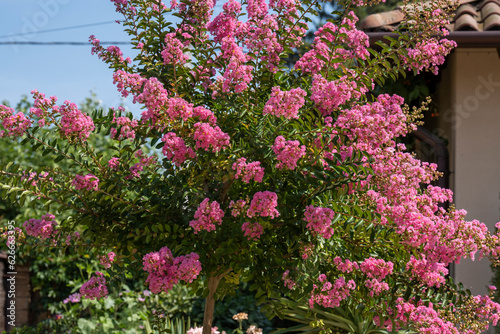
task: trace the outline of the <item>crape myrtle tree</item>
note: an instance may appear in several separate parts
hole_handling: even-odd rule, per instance
[[[215,300],[232,292],[241,280],[250,281],[260,301],[277,300],[284,296],[310,308],[327,310],[341,319],[333,325],[349,332],[359,332],[359,326],[381,330],[408,329],[424,333],[478,333],[497,321],[500,307],[487,296],[474,296],[446,278],[448,264],[473,256],[497,259],[498,237],[489,233],[483,223],[465,220],[464,210],[442,209],[440,204],[451,200],[452,192],[429,184],[439,176],[434,165],[420,162],[396,140],[414,129],[421,109],[409,109],[398,95],[372,95],[373,86],[411,71],[436,71],[455,43],[444,38],[450,4],[437,1],[404,7],[407,20],[399,37],[370,49],[367,35],[357,29],[353,7],[367,5],[361,0],[340,3],[343,10],[316,32],[312,48],[289,70],[284,60],[300,46],[311,16],[319,10],[316,0],[227,1],[218,15],[213,15],[215,0],[185,0],[166,4],[156,0],[113,0],[138,54],[133,60],[125,58],[117,47],[102,48],[98,39],[91,35],[92,52],[111,66],[118,91],[144,107],[138,120],[118,109],[83,114],[75,104],[33,91],[34,107],[26,114],[1,106],[2,135],[31,144],[34,150],[42,150],[48,159],[71,161],[68,169],[33,170],[13,163],[2,168],[2,194],[14,201],[40,203],[47,213],[24,222],[25,233],[41,246],[71,247],[100,249],[103,268],[79,289],[83,298],[102,298],[129,273],[143,276],[152,293],[167,291],[177,284],[200,284],[206,300],[202,333],[210,334]],[[89,138],[99,133],[110,135],[112,158],[103,158],[89,143]],[[280,304],[266,303],[269,314],[280,314]],[[180,24],[172,25],[170,14],[179,18]]]

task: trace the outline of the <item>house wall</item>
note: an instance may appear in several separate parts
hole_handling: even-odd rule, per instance
[[[451,56],[447,67],[443,72],[441,82],[438,89],[440,94],[440,112],[437,132],[449,140],[451,180],[451,187],[454,192],[455,207],[467,209],[467,220],[477,219],[487,225],[490,231],[494,231],[494,224],[500,220],[500,59],[496,49],[456,49]],[[475,294],[486,293],[492,274],[488,260],[472,262],[468,259],[455,266],[454,271],[455,279],[461,282]]]

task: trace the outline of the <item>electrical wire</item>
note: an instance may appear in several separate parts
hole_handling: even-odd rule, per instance
[[[43,30],[32,32],[37,34],[49,32],[59,31],[75,29],[86,27],[115,23],[118,21],[104,21],[106,22],[101,22],[89,24],[75,26],[65,27]],[[20,33],[16,34],[6,35],[0,36],[0,38],[4,38],[20,36],[27,35],[26,33]]]
[[[84,46],[88,46],[92,44],[89,42],[63,42],[65,41],[57,42],[58,41],[51,42],[47,42],[25,41],[10,41],[6,42],[0,41],[0,45],[41,45],[39,46],[48,45],[63,45]],[[113,41],[108,42],[104,41],[103,43],[101,40],[100,44],[102,45],[106,45],[110,44],[115,45],[129,45],[132,43],[128,42],[111,42]]]

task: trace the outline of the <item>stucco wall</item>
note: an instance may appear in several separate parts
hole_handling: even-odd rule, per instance
[[[467,209],[467,220],[477,219],[486,224],[493,232],[495,223],[500,221],[500,60],[496,49],[457,49],[450,58],[439,88],[441,92],[440,107],[440,127],[443,133],[450,141],[451,187],[455,194],[454,199],[457,208]],[[474,293],[486,293],[492,275],[488,261],[476,261],[464,260],[455,267],[455,278]]]

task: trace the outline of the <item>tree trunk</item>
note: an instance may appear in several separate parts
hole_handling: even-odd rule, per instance
[[[214,277],[208,277],[208,288],[209,292],[205,304],[204,316],[203,325],[203,330],[202,334],[211,334],[215,302],[214,295],[218,285],[223,275],[221,275]]]

